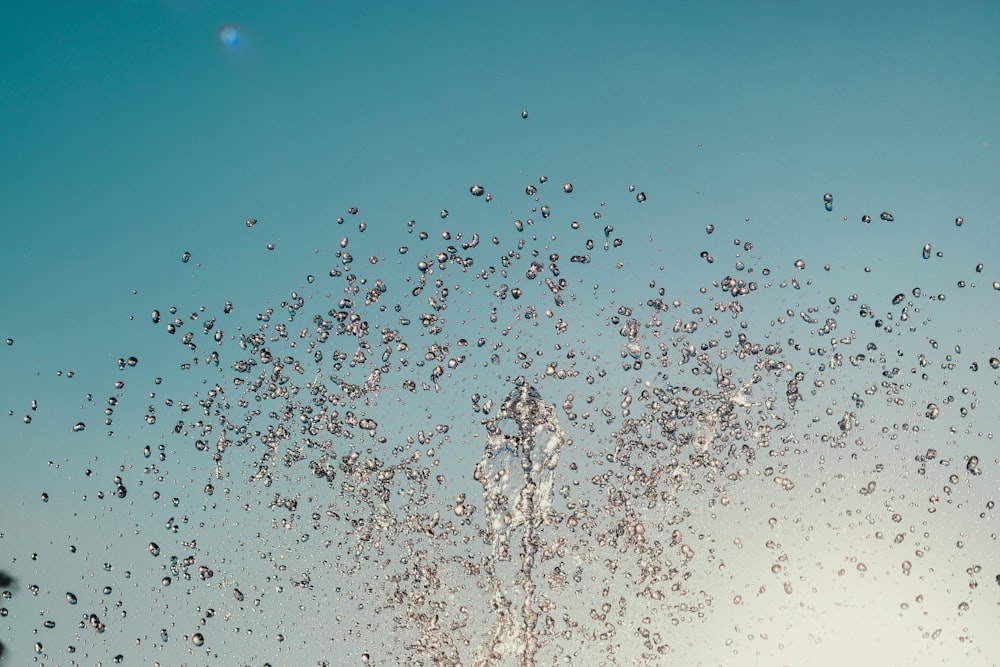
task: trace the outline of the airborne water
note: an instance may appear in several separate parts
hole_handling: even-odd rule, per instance
[[[351,212],[333,224],[346,230],[330,268],[267,308],[158,308],[145,323],[161,332],[156,344],[181,345],[187,357],[179,372],[198,379],[190,393],[166,393],[160,377],[134,390],[128,375],[143,365],[138,357],[118,359],[120,378],[106,393],[106,425],[114,430],[122,418],[112,411],[132,391],[149,394],[143,421],[141,459],[117,469],[100,511],[134,516],[134,540],[100,568],[85,561],[69,592],[32,586],[48,636],[66,624],[57,596],[80,608],[83,620],[33,648],[43,664],[87,664],[74,656],[96,656],[107,632],[134,634],[136,647],[151,659],[179,642],[194,661],[282,664],[302,649],[333,664],[539,665],[656,663],[699,652],[697,641],[740,619],[740,607],[772,607],[798,618],[767,625],[784,629],[778,650],[801,657],[833,608],[891,619],[915,610],[925,619],[909,629],[915,646],[948,632],[953,641],[978,645],[967,618],[994,605],[988,556],[992,503],[990,433],[969,421],[995,380],[996,361],[967,337],[906,347],[904,337],[923,338],[945,296],[913,288],[894,296],[895,285],[848,294],[823,277],[836,271],[797,260],[769,267],[756,254],[763,242],[718,239],[726,224],[713,228],[714,278],[693,286],[632,285],[631,240],[559,217],[531,220],[541,203],[581,191],[564,187],[550,195],[542,177],[515,211],[484,210],[495,235],[450,228],[432,233],[414,222],[372,241]],[[932,574],[961,565],[968,570],[966,587],[935,588]],[[418,239],[409,253],[395,253],[403,277],[382,279],[398,236]],[[154,601],[152,611],[127,605],[113,591],[128,587]],[[820,524],[811,516],[829,502],[841,507]],[[239,645],[260,634],[270,636],[251,654]],[[345,249],[372,250],[371,261],[356,261]],[[925,589],[939,599],[936,612],[924,604]],[[927,253],[905,247],[915,266]],[[968,286],[994,299],[991,286]]]
[[[763,162],[772,144],[753,137],[795,131],[795,123],[769,121],[740,140],[699,129],[702,90],[685,98],[700,111],[643,125],[664,135],[637,133],[628,117],[605,123],[564,88],[560,101],[527,94],[475,118],[473,158],[457,168],[444,141],[444,162],[408,162],[408,142],[376,136],[393,128],[370,119],[380,89],[413,87],[415,109],[395,109],[413,143],[424,140],[418,90],[436,90],[438,74],[394,62],[338,92],[337,104],[263,114],[271,136],[245,130],[253,105],[211,127],[254,139],[252,159],[220,161],[254,186],[182,203],[197,225],[170,218],[142,248],[125,235],[107,243],[120,263],[109,280],[59,277],[58,337],[72,339],[99,329],[102,343],[76,358],[37,342],[53,335],[47,320],[17,315],[1,322],[7,467],[0,541],[0,635],[10,665],[507,665],[993,664],[1000,654],[995,629],[1000,593],[997,536],[998,303],[997,228],[972,184],[934,196],[868,183],[892,156],[875,153],[851,164],[863,176],[801,185],[827,154],[761,177],[734,146]],[[323,144],[325,131],[354,135],[376,158],[340,151],[335,160],[357,160],[328,183],[322,156],[295,174],[322,175],[300,187],[269,170],[266,186],[252,179],[264,163],[284,164],[288,143]],[[234,69],[275,57],[282,33],[224,18],[205,31]],[[300,47],[306,52],[369,60],[365,44],[343,47],[358,25]],[[612,137],[623,146],[615,167],[576,158],[577,142],[600,148]],[[427,140],[433,145],[469,119],[444,107],[462,96],[440,95],[432,109],[447,119]],[[784,183],[752,200],[729,194],[723,182]],[[321,211],[303,223],[287,190],[322,198]],[[403,20],[379,38],[413,46],[413,62],[437,62],[407,38]],[[169,183],[115,195],[161,201],[175,198]],[[7,246],[33,262],[49,255],[13,240]],[[583,89],[603,60],[582,80],[563,62],[561,76]],[[438,34],[440,48],[469,37],[456,30]],[[128,291],[126,300],[96,299],[103,288]],[[305,87],[340,81],[331,69]],[[33,286],[12,294],[6,306],[33,295]],[[535,73],[517,67],[518,87]],[[470,66],[463,51],[447,67]],[[608,42],[626,50],[638,36]],[[757,50],[754,63],[777,64]],[[825,151],[842,139],[822,136]]]

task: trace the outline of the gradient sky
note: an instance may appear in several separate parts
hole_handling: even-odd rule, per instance
[[[261,628],[251,639],[230,628],[216,630],[204,655],[179,638],[146,654],[169,616],[172,637],[190,633],[213,591],[172,598],[156,589],[160,571],[137,557],[170,514],[139,485],[143,446],[166,443],[171,454],[162,497],[181,497],[191,516],[207,516],[201,547],[250,579],[260,551],[306,558],[263,510],[238,519],[200,507],[211,464],[174,451],[167,423],[143,424],[147,404],[192,396],[225,374],[177,369],[192,356],[162,329],[172,305],[183,319],[203,306],[229,337],[256,328],[255,315],[299,292],[321,313],[342,296],[323,282],[346,236],[359,274],[380,277],[414,314],[427,306],[407,297],[417,261],[439,249],[443,231],[481,234],[484,262],[494,262],[513,237],[512,219],[531,216],[524,187],[549,177],[540,197],[553,208],[550,222],[534,213],[535,246],[568,257],[593,237],[595,262],[566,272],[580,299],[567,307],[572,346],[603,355],[614,368],[621,339],[610,320],[618,306],[648,298],[651,280],[688,304],[741,259],[773,271],[774,288],[755,296],[745,316],[752,330],[788,339],[773,318],[837,300],[845,310],[843,329],[854,327],[861,303],[883,315],[894,294],[923,290],[910,324],[884,337],[907,375],[921,353],[931,358],[932,383],[912,391],[897,414],[886,408],[868,428],[911,422],[934,399],[948,413],[911,444],[949,448],[960,471],[966,444],[980,452],[987,473],[962,487],[959,508],[913,522],[938,570],[924,573],[936,604],[919,619],[888,612],[884,642],[856,622],[883,597],[916,595],[887,573],[806,592],[855,551],[878,554],[846,514],[867,474],[841,459],[825,470],[803,468],[799,492],[829,483],[824,494],[807,495],[822,547],[797,527],[782,533],[786,551],[798,553],[802,599],[755,602],[736,610],[723,598],[710,625],[671,628],[673,655],[693,664],[809,664],[810,638],[829,632],[823,651],[861,634],[853,660],[883,643],[921,649],[928,660],[987,665],[1000,647],[989,631],[1000,597],[994,581],[997,517],[978,517],[996,487],[997,459],[987,454],[1000,412],[996,375],[986,361],[1000,354],[999,262],[1000,6],[991,2],[695,3],[386,3],[10,2],[0,9],[0,335],[0,399],[4,513],[0,515],[0,567],[18,579],[0,630],[8,664],[28,664],[36,640],[46,645],[41,664],[88,664],[123,653],[127,664],[311,664],[340,650],[348,661],[381,640],[374,630],[360,643],[338,624],[332,643],[274,642],[276,633],[301,634],[338,599],[345,615],[363,617],[339,593],[298,603],[268,596],[245,625]],[[415,421],[468,420],[467,393],[485,390],[500,401],[517,366],[482,369],[443,397],[409,397],[389,382],[373,411],[401,434]],[[558,336],[519,321],[509,340],[485,319],[492,300],[468,275],[446,274],[455,295],[448,335],[507,340],[513,350],[551,349]],[[78,618],[60,601],[66,587],[103,586],[103,562],[112,560],[128,617],[99,638],[69,639]],[[740,504],[711,532],[721,555],[732,548],[733,525],[762,536],[788,499],[747,486]],[[920,508],[942,484],[900,474],[897,492]],[[985,567],[971,612],[954,617],[974,562]],[[134,505],[95,499],[126,470]],[[616,409],[626,379],[611,372],[593,392]],[[913,452],[887,437],[882,463],[913,466]],[[447,463],[461,476],[480,458],[475,440]],[[232,492],[259,507],[271,493],[234,480]],[[109,428],[101,422],[116,379],[127,385]],[[700,577],[740,591],[754,584],[701,570]],[[960,418],[942,400],[953,393],[956,406],[979,400],[971,418]],[[625,245],[602,255],[605,224]],[[916,642],[936,621],[946,630],[941,639]],[[432,238],[425,247],[405,227],[410,219]],[[54,630],[41,629],[42,610],[61,615]],[[492,192],[491,204],[468,194],[475,182]],[[552,307],[544,289],[522,302]],[[237,29],[238,43],[219,41],[224,26]],[[139,364],[119,372],[117,360],[135,355]],[[575,645],[578,665],[598,658]],[[830,610],[855,606],[846,623]],[[822,209],[825,192],[834,193],[833,212]],[[942,257],[920,258],[925,242]],[[629,185],[649,196],[640,207]],[[793,277],[803,289],[777,287]]]

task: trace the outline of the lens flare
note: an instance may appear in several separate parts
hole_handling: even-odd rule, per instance
[[[238,46],[240,42],[240,33],[233,25],[224,25],[219,28],[217,32],[219,41],[222,45],[232,48]]]

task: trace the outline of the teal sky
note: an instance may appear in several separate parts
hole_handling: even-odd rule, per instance
[[[859,345],[876,334],[857,311],[867,303],[883,318],[896,292],[915,302],[909,322],[878,338],[880,349],[910,382],[901,405],[880,400],[866,428],[913,423],[932,399],[948,407],[944,419],[902,436],[920,449],[950,446],[958,470],[973,446],[992,468],[962,486],[963,500],[948,519],[926,514],[925,496],[941,492],[939,479],[901,472],[892,502],[914,506],[914,531],[931,533],[941,606],[929,612],[947,638],[919,645],[935,660],[962,650],[966,665],[985,664],[997,640],[989,634],[958,645],[959,626],[984,628],[998,601],[995,572],[984,572],[970,615],[955,619],[958,592],[969,588],[965,568],[996,551],[997,518],[978,515],[996,487],[997,459],[986,454],[1000,408],[990,357],[1000,356],[998,292],[1000,137],[1000,5],[992,2],[544,3],[9,2],[0,6],[0,335],[14,344],[0,346],[0,444],[5,450],[0,562],[19,582],[0,627],[8,664],[88,664],[123,653],[127,663],[312,664],[339,651],[357,661],[362,645],[345,627],[380,621],[355,609],[347,593],[313,594],[300,611],[274,594],[237,625],[259,629],[241,644],[232,628],[215,630],[203,655],[179,637],[195,631],[199,604],[223,607],[204,586],[186,600],[158,591],[159,570],[128,555],[162,533],[167,511],[140,486],[143,446],[165,444],[163,498],[176,494],[210,527],[198,538],[204,554],[230,554],[216,569],[254,581],[258,538],[296,564],[310,553],[270,527],[269,491],[233,480],[233,494],[257,508],[247,515],[215,512],[200,490],[213,473],[208,458],[192,459],[169,432],[173,412],[146,426],[141,416],[168,398],[195,404],[215,382],[231,383],[226,354],[219,369],[178,370],[193,355],[164,330],[171,305],[199,337],[204,320],[216,316],[229,344],[258,327],[257,315],[300,293],[308,304],[290,331],[337,306],[343,284],[328,277],[346,237],[357,275],[388,283],[386,314],[369,313],[384,328],[426,311],[428,291],[415,298],[416,262],[475,232],[483,239],[470,272],[437,271],[453,293],[444,340],[488,338],[506,344],[500,365],[470,348],[468,370],[440,398],[400,388],[433,336],[415,331],[411,366],[388,378],[378,400],[364,408],[400,439],[421,424],[480,420],[465,407],[474,390],[502,399],[521,369],[512,353],[540,354],[527,373],[553,404],[572,392],[615,410],[631,377],[620,371],[618,307],[644,303],[659,286],[686,305],[722,299],[716,285],[741,258],[758,273],[738,275],[774,286],[748,298],[743,319],[758,338],[824,346],[831,336],[808,337],[800,314],[812,307],[822,323],[833,296],[844,312],[836,337],[865,326]],[[730,592],[716,601],[720,645],[674,630],[673,655],[693,664],[778,664],[804,645],[758,638],[812,632],[774,620],[797,614],[825,619],[829,586],[809,598],[805,591],[834,567],[801,532],[790,531],[784,542],[799,545],[804,599],[733,611]],[[71,658],[64,651],[77,618],[65,611],[55,630],[40,629],[39,607],[53,607],[66,586],[95,585],[111,557],[136,578],[120,582],[130,615]],[[526,250],[559,255],[575,299],[555,315],[573,324],[567,336],[556,335],[543,310],[554,307],[547,289],[527,282],[519,259],[507,278],[474,279],[517,242],[512,220],[530,218]],[[565,368],[567,348],[587,350],[610,374],[596,385],[544,383],[542,365],[557,344]],[[721,554],[731,548],[732,525],[766,533],[759,518],[793,510],[745,485],[732,493],[748,508],[711,532]],[[794,463],[853,502],[870,473],[831,453],[829,471]],[[457,425],[443,467],[467,482],[482,446]],[[273,642],[276,633],[294,636],[338,604],[349,619],[330,631],[332,643]],[[881,366],[826,386],[837,415],[848,409],[851,392],[884,382]],[[887,572],[871,585],[843,584],[861,609],[898,589]],[[128,507],[95,497],[122,473],[131,480]],[[914,456],[884,433],[881,463],[912,467]],[[501,282],[525,286],[523,301],[498,303],[491,295]],[[829,526],[854,522],[809,494]],[[587,237],[596,242],[591,265],[569,264]],[[531,183],[553,214],[544,220],[524,191]],[[957,539],[971,542],[953,572],[945,566]],[[697,576],[739,590],[751,584],[713,576],[705,564]],[[178,639],[145,654],[167,622]],[[919,354],[930,357],[929,381],[916,382]],[[577,664],[597,664],[589,648],[574,645]],[[811,399],[800,418],[823,414],[824,399]],[[603,253],[605,224],[623,247]],[[101,423],[111,394],[119,397],[110,427]],[[219,41],[224,25],[238,30],[238,44]],[[920,624],[895,616],[900,638]],[[493,201],[470,197],[472,184],[485,185]],[[138,365],[120,372],[115,361],[135,355]],[[971,417],[957,417],[957,407],[979,401]],[[532,304],[543,313],[534,324],[522,314]],[[833,212],[822,209],[825,192],[834,194]],[[842,526],[837,539],[863,539]],[[42,572],[64,572],[46,586]],[[796,277],[802,289],[778,286]],[[821,482],[801,482],[803,495]]]

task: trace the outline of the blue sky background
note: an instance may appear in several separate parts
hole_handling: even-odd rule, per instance
[[[621,342],[613,313],[653,297],[652,281],[685,308],[705,300],[698,289],[735,272],[736,254],[775,285],[749,298],[743,318],[757,337],[810,339],[798,313],[815,306],[822,323],[832,295],[843,308],[838,336],[855,327],[868,341],[873,324],[856,316],[862,303],[884,316],[899,291],[914,303],[910,321],[877,341],[910,382],[920,353],[929,358],[929,381],[908,384],[902,406],[869,408],[872,460],[897,471],[890,502],[915,505],[907,521],[935,564],[902,593],[895,553],[881,575],[834,586],[822,578],[854,553],[882,553],[853,517],[884,514],[884,503],[854,500],[870,472],[847,455],[815,469],[816,456],[796,458],[799,475],[831,484],[824,496],[799,483],[801,511],[747,483],[731,491],[744,502],[708,532],[722,554],[736,526],[766,534],[770,515],[811,516],[822,537],[783,530],[784,551],[798,553],[801,599],[751,598],[755,580],[699,566],[707,585],[742,591],[748,607],[719,596],[713,620],[664,629],[675,655],[697,664],[804,662],[815,626],[828,628],[826,650],[863,631],[831,611],[853,604],[870,616],[880,600],[928,595],[924,616],[885,612],[886,636],[857,646],[896,645],[939,661],[962,654],[966,664],[988,664],[997,639],[984,630],[996,613],[996,516],[980,514],[996,488],[992,435],[997,428],[998,301],[1000,89],[1000,8],[993,3],[579,3],[203,3],[177,2],[9,3],[0,9],[0,337],[15,342],[0,346],[3,467],[0,562],[18,581],[2,629],[7,664],[89,664],[122,653],[127,664],[278,664],[348,663],[367,649],[390,665],[402,647],[378,648],[385,630],[343,591],[290,600],[271,592],[269,552],[300,564],[315,554],[271,526],[270,491],[232,478],[232,494],[256,508],[244,515],[213,508],[201,492],[212,466],[178,446],[166,415],[150,427],[141,416],[168,397],[195,403],[214,382],[227,383],[225,352],[221,370],[178,370],[192,355],[164,330],[171,305],[195,332],[212,315],[228,338],[257,329],[256,315],[299,292],[308,302],[295,331],[342,298],[342,283],[327,276],[345,236],[357,275],[388,284],[387,303],[414,317],[426,310],[426,295],[410,297],[418,261],[448,245],[441,232],[482,237],[471,272],[439,271],[453,293],[445,339],[484,337],[547,360],[556,342],[600,356],[609,373],[593,388],[543,384],[548,402],[589,391],[615,411],[629,376],[615,372]],[[444,466],[478,494],[467,478],[481,451],[467,397],[477,390],[501,400],[519,370],[512,353],[497,367],[471,349],[469,366],[441,395],[407,395],[392,376],[369,412],[400,438],[421,423],[456,423]],[[166,545],[163,522],[184,512],[207,525],[197,539],[219,573],[259,584],[263,603],[208,634],[205,654],[184,641],[209,605],[228,612],[211,586],[177,597],[158,589],[159,570],[142,556],[151,535]],[[576,300],[566,305],[567,337],[517,317],[528,304],[553,308],[548,291],[525,282],[523,266],[485,288],[472,273],[497,262],[520,236],[546,254],[559,253]],[[986,473],[963,481],[950,513],[927,514],[925,496],[941,493],[941,468],[915,474],[914,451],[948,447],[960,472],[970,451],[978,451]],[[112,579],[129,617],[71,640],[78,616],[62,602],[63,588],[98,589]],[[882,382],[881,368],[853,374],[826,394],[842,414],[852,391]],[[142,447],[164,443],[169,454],[161,484],[142,475]],[[118,473],[130,487],[129,504],[96,498]],[[330,642],[305,641],[336,608],[348,619],[330,628]],[[526,297],[497,304],[491,290],[521,280]],[[588,266],[567,264],[589,237],[598,245]],[[932,425],[919,419],[932,399],[947,413]],[[821,397],[804,403],[802,425],[828,405]],[[217,31],[228,24],[239,30],[239,44],[221,44]],[[591,646],[572,645],[577,664],[595,664]],[[731,555],[751,573],[772,576],[752,558]],[[374,624],[360,641],[346,629],[354,620]],[[606,224],[623,247],[602,252]],[[977,596],[961,619],[954,612],[963,595]],[[972,594],[966,567],[985,567]],[[110,395],[119,396],[110,427],[103,424]],[[493,201],[469,196],[474,182],[485,186]],[[516,234],[511,221],[532,217],[527,234]],[[156,647],[159,628],[172,624],[170,642]],[[139,364],[120,372],[116,360],[135,355]],[[523,193],[528,183],[540,186],[537,203]],[[500,324],[487,321],[491,304],[500,307]],[[833,212],[823,210],[824,192],[834,194]],[[551,205],[547,221],[531,207]],[[979,400],[968,418],[956,411]],[[162,507],[174,495],[185,508]],[[527,374],[539,382],[541,360]],[[796,277],[802,289],[778,286]],[[40,625],[58,613],[56,629]]]

